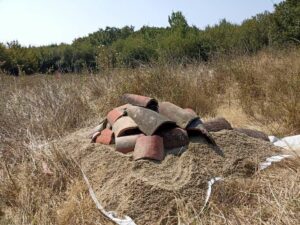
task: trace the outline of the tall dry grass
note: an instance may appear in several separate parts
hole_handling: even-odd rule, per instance
[[[177,212],[171,220],[170,218],[166,221],[176,221],[177,224],[201,225],[208,224],[231,224],[238,225],[263,224],[267,225],[276,224],[298,224],[300,220],[300,214],[298,213],[300,209],[300,189],[299,185],[300,179],[300,166],[299,157],[295,159],[286,161],[273,165],[270,169],[256,173],[251,177],[226,179],[215,184],[212,193],[212,197],[207,207],[201,212],[195,211],[193,205],[177,199]],[[170,225],[175,223],[166,223]]]
[[[192,108],[201,115],[209,115],[213,116],[215,113],[221,98],[218,96],[225,92],[224,88],[217,77],[207,76],[210,70],[204,65],[194,65],[187,68],[180,66],[156,66],[131,70],[116,71],[113,75],[110,84],[110,91],[107,95],[107,99],[109,110],[117,104],[122,104],[120,97],[125,93],[134,93],[153,97],[162,101],[170,101],[185,108]]]
[[[269,128],[270,132],[280,135],[295,134],[300,133],[300,53],[299,49],[289,49],[285,51],[270,51],[262,52],[258,55],[250,57],[244,57],[230,61],[228,70],[237,84],[237,98],[241,107],[247,115]]]
[[[171,101],[181,106],[194,108],[202,117],[211,117],[217,114],[227,116],[229,111],[238,118],[231,117],[239,126],[240,113],[251,121],[259,124],[260,128],[276,134],[284,134],[299,133],[300,126],[299,89],[299,58],[300,52],[298,48],[287,52],[263,52],[256,56],[222,60],[205,64],[182,66],[160,66],[156,65],[134,69],[118,69],[95,75],[64,75],[60,77],[35,75],[36,76],[12,78],[0,74],[0,224],[76,224],[109,224],[108,220],[96,210],[81,177],[80,169],[75,162],[52,142],[68,133],[80,128],[95,125],[111,108],[121,104],[120,95],[128,92],[147,95],[163,100]],[[188,220],[193,224],[215,224],[226,223],[230,224],[259,223],[264,224],[279,223],[281,218],[287,224],[297,221],[298,217],[294,215],[299,209],[299,201],[292,196],[299,195],[299,185],[294,182],[292,187],[286,187],[286,183],[291,183],[299,178],[299,164],[277,169],[267,175],[262,174],[248,179],[227,181],[215,191],[213,199],[209,207],[200,215],[186,205],[178,203],[179,214],[175,216],[178,222],[186,225]],[[51,168],[52,176],[45,173],[44,163]],[[268,213],[268,207],[276,214]],[[254,202],[251,206],[247,206],[250,200]],[[220,114],[220,108],[226,108]],[[190,221],[196,215],[197,220]],[[272,183],[278,184],[274,189]]]

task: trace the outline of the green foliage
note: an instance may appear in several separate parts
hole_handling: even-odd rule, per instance
[[[3,44],[1,42],[0,44],[0,68],[2,68],[2,70],[7,66],[5,65],[9,64],[9,56],[7,52],[7,50]]]
[[[245,54],[246,53],[252,53],[256,52],[261,49],[268,46],[269,42],[268,35],[268,21],[266,21],[268,14],[261,14],[251,19],[244,21],[242,25],[239,29],[239,48],[244,49]]]
[[[238,42],[237,37],[238,39],[238,32],[239,26],[234,24],[232,24],[224,19],[222,20],[221,20],[219,24],[212,27],[207,27],[203,33],[203,35],[205,38],[210,44],[212,51],[220,53],[225,54],[233,52],[234,49],[236,49],[236,43]]]
[[[16,75],[20,75],[24,73],[27,74],[31,74],[35,73],[38,69],[38,62],[36,53],[34,48],[31,47],[27,48],[21,46],[17,41],[13,41],[13,42],[8,43],[8,49],[6,50],[8,55],[8,59],[4,66],[4,70],[8,72],[9,73]]]
[[[224,19],[214,26],[209,26],[202,30],[194,26],[190,26],[181,12],[174,12],[168,17],[169,27],[163,28],[145,26],[136,32],[132,26],[126,26],[122,28],[107,27],[90,34],[86,37],[75,39],[71,45],[64,44],[39,47],[23,47],[16,41],[11,42],[6,45],[0,44],[0,70],[13,75],[40,73],[53,73],[57,71],[64,73],[79,73],[83,71],[90,72],[116,67],[136,67],[141,64],[156,63],[187,63],[195,61],[208,61],[212,55],[253,54],[264,48],[284,47],[288,44],[300,44],[300,0],[286,0],[275,6],[274,13],[265,12],[246,20],[240,25],[230,23]]]
[[[43,47],[39,48],[38,54],[39,64],[39,71],[37,72],[44,73],[51,73],[56,71],[59,69],[58,65],[61,58],[61,54],[59,50],[61,48],[56,45],[52,45],[54,46]]]
[[[134,27],[130,26],[126,26],[122,28],[121,29],[113,27],[106,27],[105,30],[101,29],[98,31],[88,35],[88,37],[81,38],[75,39],[74,44],[85,42],[88,42],[94,46],[103,45],[107,46],[120,39],[124,39],[134,33]]]
[[[135,67],[142,63],[148,63],[152,60],[150,59],[155,59],[157,56],[155,50],[141,37],[130,37],[126,39],[118,41],[113,45],[114,50],[115,49],[117,56],[117,61],[119,65],[124,65],[130,67]]]
[[[168,17],[168,21],[170,25],[171,29],[178,30],[182,32],[186,31],[187,27],[188,29],[188,24],[185,17],[183,15],[180,11],[178,12],[172,12],[171,16]]]
[[[277,5],[275,5],[275,11],[273,15],[272,14],[273,23],[272,30],[273,40],[275,43],[282,44],[286,43],[295,42],[300,43],[300,1],[298,0],[287,0],[283,2],[282,2]]]
[[[169,62],[178,62],[185,63],[191,60],[196,60],[200,61],[203,60],[207,60],[208,56],[208,49],[204,45],[205,43],[199,34],[199,30],[196,28],[188,28],[183,36],[181,30],[167,32],[165,36],[160,39],[160,43],[159,50],[161,60],[165,60]]]

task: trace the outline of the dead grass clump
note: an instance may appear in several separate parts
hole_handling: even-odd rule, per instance
[[[300,88],[300,53],[299,49],[293,49],[288,52],[264,52],[258,55],[251,57],[245,57],[232,62],[230,70],[233,73],[238,85],[237,97],[240,104],[249,117],[254,118],[264,126],[268,126],[273,134],[296,134],[300,132]]]
[[[81,77],[69,76],[58,80],[53,77],[45,77],[39,76],[14,78],[12,77],[0,76],[1,81],[0,116],[0,205],[0,224],[58,224],[58,208],[67,197],[67,191],[72,184],[82,179],[80,170],[71,158],[64,154],[62,150],[50,145],[49,140],[57,138],[69,131],[85,126],[89,123],[93,111],[86,95],[85,80]]]
[[[56,224],[63,225],[67,225],[72,224],[79,225],[83,224],[88,225],[100,224],[111,225],[115,224],[108,219],[96,208],[94,203],[89,195],[86,184],[82,181],[78,181],[71,185],[70,189],[67,193],[67,199],[59,206],[58,213],[58,223]]]
[[[300,220],[299,212],[300,208],[300,189],[299,185],[300,177],[300,167],[299,158],[293,160],[289,160],[273,165],[272,168],[266,170],[258,173],[252,179],[248,178],[234,178],[229,180],[225,180],[214,187],[214,192],[210,206],[207,212],[214,222],[240,224],[282,224],[297,224]]]
[[[114,224],[99,211],[89,195],[88,189],[83,180],[80,168],[68,155],[64,154],[63,149],[59,149],[54,145],[45,147],[44,151],[32,151],[30,156],[24,157],[24,161],[12,167],[7,166],[7,170],[2,172],[0,187],[0,209],[1,213],[0,218],[1,224],[45,224],[60,224],[58,225],[71,224],[77,225],[86,224]]]
[[[80,91],[79,85],[74,82],[66,80],[61,82],[51,78],[31,77],[26,79],[22,78],[14,81],[10,88],[6,88],[6,92],[2,93],[5,98],[1,99],[2,111],[0,122],[3,125],[2,130],[3,135],[12,137],[20,139],[29,139],[27,135],[31,135],[36,138],[41,137],[48,139],[51,139],[59,136],[70,130],[84,126],[92,113],[88,103],[84,95]],[[27,80],[31,79],[32,83],[27,84]]]
[[[0,194],[2,202],[1,206],[4,212],[4,217],[8,220],[12,221],[12,224],[56,224],[57,213],[56,210],[59,204],[64,198],[67,187],[69,185],[80,176],[80,172],[76,165],[72,160],[65,155],[59,150],[52,148],[50,154],[38,151],[23,156],[23,162],[13,165],[5,165],[6,169],[3,173],[2,181],[0,187]],[[51,173],[46,173],[45,168],[43,168],[43,163],[49,166]]]
[[[300,164],[299,158],[290,160],[286,160],[280,163],[273,165],[265,171],[257,172],[252,178],[246,177],[238,177],[228,178],[218,182],[214,185],[212,195],[208,206],[201,211],[195,211],[193,205],[183,201],[179,198],[176,198],[176,203],[169,215],[162,222],[162,224],[187,224],[191,225],[214,224],[235,224],[239,225],[244,224],[298,224],[300,220],[299,209],[300,211],[300,189],[299,185],[300,177]]]
[[[216,81],[204,75],[204,73],[208,74],[208,71],[199,73],[201,66],[192,66],[189,69],[180,67],[176,68],[170,67],[155,67],[143,68],[132,70],[127,70],[113,77],[111,83],[115,87],[110,89],[110,93],[107,97],[108,107],[110,108],[115,106],[121,104],[120,97],[125,93],[132,93],[154,97],[162,101],[170,101],[185,108],[192,108],[201,115],[214,115],[216,111],[219,102],[218,99],[219,89],[215,87]]]

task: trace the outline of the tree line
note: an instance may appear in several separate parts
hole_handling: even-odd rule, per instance
[[[135,67],[142,64],[155,63],[187,63],[197,61],[208,61],[216,55],[247,54],[252,54],[266,47],[270,48],[285,47],[289,45],[299,45],[300,41],[300,0],[287,0],[275,5],[274,13],[264,12],[244,21],[239,25],[228,22],[224,19],[214,26],[208,26],[204,29],[189,25],[182,12],[174,12],[168,17],[169,27],[164,28],[144,26],[136,32],[132,26],[126,26],[122,28],[108,27],[99,30],[84,37],[75,39],[72,44],[64,44],[35,47],[23,47],[16,40],[6,44],[0,43],[0,70],[5,73],[15,75],[41,73],[53,73],[57,71],[63,73],[95,72],[109,68],[122,67]]]

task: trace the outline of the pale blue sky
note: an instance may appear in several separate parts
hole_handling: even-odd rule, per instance
[[[173,11],[182,11],[186,17],[190,25],[195,25],[201,28],[218,23],[220,19],[225,18],[230,21],[236,23],[240,23],[245,19],[255,15],[266,10],[273,11],[273,3],[277,3],[281,0],[0,0],[0,42],[5,42],[13,40],[17,40],[23,45],[43,45],[62,42],[71,43],[74,38],[84,36],[99,29],[108,26],[112,26],[121,27],[127,25],[132,25],[137,29],[144,25],[155,26],[168,26],[168,16]]]

